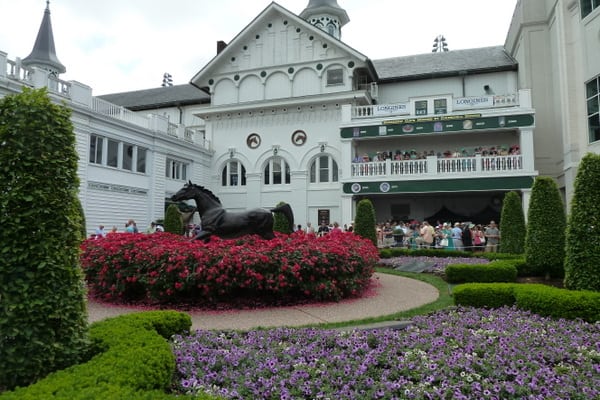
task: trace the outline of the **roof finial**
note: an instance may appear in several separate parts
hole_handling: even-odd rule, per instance
[[[49,8],[50,0],[46,0],[47,5],[46,3],[46,9],[49,10]]]

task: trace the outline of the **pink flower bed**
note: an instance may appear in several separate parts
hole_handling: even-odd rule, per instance
[[[335,300],[358,295],[368,286],[379,257],[378,251],[371,242],[351,233],[336,233],[320,238],[300,233],[289,235],[278,235],[274,240],[263,240],[256,236],[248,236],[235,240],[212,238],[210,242],[191,241],[183,237],[166,233],[144,234],[124,234],[110,234],[101,240],[86,240],[82,245],[82,265],[92,295],[103,300],[112,302],[181,303],[197,305],[240,299],[245,300],[260,299],[264,301],[292,303],[297,302]]]

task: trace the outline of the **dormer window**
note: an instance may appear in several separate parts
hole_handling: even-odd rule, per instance
[[[327,72],[327,85],[339,85],[344,83],[343,80],[343,71],[340,67],[336,69],[329,69]]]

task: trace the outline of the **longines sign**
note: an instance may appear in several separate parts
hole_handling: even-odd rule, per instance
[[[482,114],[462,114],[460,115],[449,115],[419,118],[394,119],[385,121],[380,125],[341,128],[341,138],[377,137],[399,135],[429,133],[436,133],[477,130],[526,127],[534,125],[534,114],[507,115],[488,117],[482,117]]]

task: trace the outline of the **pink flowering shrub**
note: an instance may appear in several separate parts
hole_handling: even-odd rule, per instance
[[[151,235],[133,234],[111,234],[102,239],[85,241],[82,245],[82,264],[90,290],[95,296],[108,301],[140,301],[156,303],[186,303],[198,305],[237,298],[259,298],[291,301],[322,300],[335,300],[360,294],[368,285],[379,257],[377,249],[369,241],[350,233],[335,233],[319,238],[301,233],[289,235],[278,234],[274,240],[264,240],[257,236],[247,236],[234,240],[211,238],[210,242],[191,241],[183,237],[166,233],[156,233]]]

